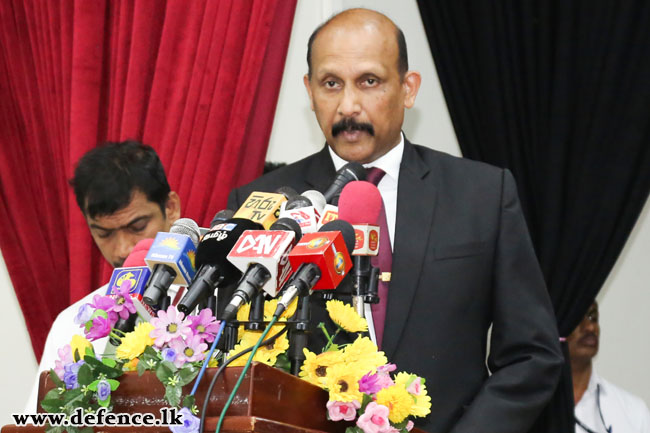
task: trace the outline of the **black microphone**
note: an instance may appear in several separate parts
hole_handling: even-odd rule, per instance
[[[209,227],[211,228],[218,224],[222,223],[232,218],[233,217],[235,212],[229,209],[224,209],[216,213],[211,222]]]
[[[327,202],[327,203],[336,205],[338,201],[338,198],[343,188],[348,182],[362,180],[366,180],[366,170],[362,165],[356,162],[349,162],[336,172],[335,178],[332,184],[323,194]]]
[[[220,228],[207,232],[198,246],[196,256],[196,265],[198,270],[185,295],[177,306],[178,310],[186,314],[194,310],[201,300],[212,295],[217,286],[229,285],[235,283],[242,273],[227,260],[227,255],[245,230],[262,230],[262,226],[249,220],[240,218],[233,218],[216,226]]]

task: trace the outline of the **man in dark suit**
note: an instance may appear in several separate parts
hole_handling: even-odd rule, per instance
[[[398,369],[425,376],[433,412],[415,425],[431,432],[526,432],[552,394],[558,380],[562,359],[553,313],[521,211],[512,175],[506,170],[450,156],[411,143],[400,133],[405,109],[413,106],[420,82],[420,74],[409,70],[403,33],[385,16],[365,9],[353,9],[337,15],[316,30],[309,41],[308,59],[309,71],[304,80],[314,111],[328,144],[322,151],[271,173],[231,193],[228,207],[235,210],[253,190],[272,191],[280,186],[324,191],[331,183],[336,169],[347,161],[357,161],[369,167],[379,167],[386,173],[378,185],[384,201],[392,251],[392,275],[389,287],[382,349]],[[324,318],[322,302],[314,298],[312,312],[314,325]],[[487,336],[490,325],[492,330],[486,368]],[[321,343],[310,340],[313,348]]]

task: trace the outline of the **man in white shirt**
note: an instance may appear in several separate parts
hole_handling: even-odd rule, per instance
[[[611,433],[615,432],[636,433],[650,433],[650,412],[646,404],[638,397],[610,383],[597,375],[593,367],[592,361],[599,348],[599,320],[598,306],[595,301],[590,307],[582,321],[567,339],[570,354],[574,392],[576,433]]]
[[[137,242],[143,239],[152,238],[160,231],[169,231],[171,226],[180,216],[180,198],[169,186],[161,161],[153,148],[135,141],[127,141],[116,143],[108,143],[90,150],[78,162],[70,183],[74,190],[77,202],[85,217],[94,241],[105,259],[115,267],[121,267]],[[83,330],[73,322],[80,306],[92,302],[94,296],[106,294],[106,285],[84,297],[61,312],[54,321],[47,338],[35,381],[24,413],[34,413],[37,407],[38,380],[41,372],[53,368],[58,357],[58,350],[69,342],[74,334],[83,335]],[[102,338],[92,343],[97,354],[105,353],[108,338]]]

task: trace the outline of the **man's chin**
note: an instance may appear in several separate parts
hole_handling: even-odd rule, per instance
[[[343,159],[350,162],[352,161],[360,163],[368,163],[374,161],[374,146],[370,143],[366,141],[350,142],[338,139],[343,134],[339,134],[332,148],[337,155]]]

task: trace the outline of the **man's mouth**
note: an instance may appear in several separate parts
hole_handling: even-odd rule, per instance
[[[592,347],[596,347],[598,344],[598,337],[593,333],[589,333],[580,338],[579,343],[582,345]]]

